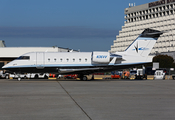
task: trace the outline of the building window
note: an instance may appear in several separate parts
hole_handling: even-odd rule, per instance
[[[156,11],[158,11],[158,8],[156,8]]]
[[[173,10],[172,11],[171,9],[170,14],[173,14]]]
[[[151,15],[154,17],[152,18],[155,18],[155,14]]]
[[[155,8],[153,8],[152,11],[155,12]]]
[[[159,16],[162,16],[162,13],[160,11]]]
[[[141,16],[142,14],[141,10],[140,12],[139,12]]]
[[[159,10],[162,11],[162,7],[159,7]]]
[[[151,13],[151,9],[149,9],[149,13]]]
[[[134,16],[136,16],[136,12],[135,11]]]
[[[169,11],[167,11],[166,14],[169,15]]]
[[[169,5],[165,6],[168,8],[166,9],[169,9]]]
[[[156,13],[156,17],[158,17],[158,13]]]
[[[173,8],[173,4],[171,4],[170,6],[171,10]]]

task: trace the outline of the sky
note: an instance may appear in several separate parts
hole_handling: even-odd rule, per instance
[[[67,48],[72,49],[79,50],[83,52],[100,51],[107,51],[111,49],[111,45],[113,45],[113,42],[124,24],[124,9],[129,7],[129,3],[135,3],[136,7],[138,5],[149,3],[155,0],[134,0],[136,1],[128,0],[121,1],[115,0],[0,0],[0,40],[4,40],[7,47],[50,47],[54,46]]]

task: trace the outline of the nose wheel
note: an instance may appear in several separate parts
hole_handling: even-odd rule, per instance
[[[21,81],[21,77],[20,74],[17,74],[18,78],[16,79],[19,81]]]
[[[21,81],[21,78],[19,77],[16,79],[19,81]]]

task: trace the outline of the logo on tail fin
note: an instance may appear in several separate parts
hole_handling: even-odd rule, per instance
[[[135,50],[138,54],[139,50],[149,50],[149,48],[141,47],[139,49],[138,45],[138,41],[136,45],[134,45],[135,49],[133,49],[134,52]]]
[[[137,53],[138,53],[138,43],[137,41],[137,46],[134,46]]]

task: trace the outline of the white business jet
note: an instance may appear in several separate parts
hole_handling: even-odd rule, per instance
[[[148,28],[143,31],[135,41],[133,41],[131,45],[123,52],[114,52],[116,53],[102,52],[97,51],[91,52],[33,52],[27,53],[23,55],[9,63],[4,66],[3,65],[3,69],[19,74],[20,73],[50,73],[63,74],[61,75],[68,74],[78,74],[78,77],[82,80],[87,80],[87,77],[84,75],[88,75],[93,73],[104,72],[108,72],[113,71],[119,69],[123,69],[132,67],[152,62],[152,57],[149,56],[149,54],[160,35],[164,33],[163,32],[156,30],[150,29]]]

